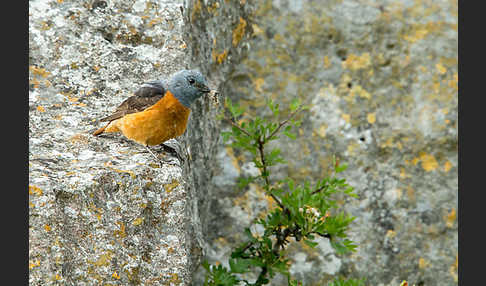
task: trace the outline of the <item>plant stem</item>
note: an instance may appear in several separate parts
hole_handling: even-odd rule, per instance
[[[225,120],[229,122],[231,125],[235,127],[243,133],[249,137],[252,137],[250,133],[249,133],[245,130],[242,128],[232,120],[226,117],[225,116]]]
[[[265,141],[261,139],[261,137],[257,140],[258,145],[258,149],[260,154],[260,158],[262,165],[261,174],[265,181],[265,189],[267,193],[268,194],[274,199],[282,210],[285,210],[285,208],[278,198],[273,194],[270,191],[270,184],[267,171],[267,167],[264,154],[264,147]]]
[[[288,118],[280,122],[279,125],[276,130],[273,131],[268,138],[272,138],[281,128],[282,127],[297,114],[300,110],[300,109],[301,108],[297,109],[293,112],[291,112]]]

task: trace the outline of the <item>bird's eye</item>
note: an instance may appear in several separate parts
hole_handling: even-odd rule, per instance
[[[189,78],[188,80],[191,85],[195,83],[195,80],[193,78]]]

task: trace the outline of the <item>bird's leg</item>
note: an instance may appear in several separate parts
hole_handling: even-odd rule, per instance
[[[180,163],[185,161],[183,159],[176,150],[176,149],[167,145],[163,144],[161,144],[165,152],[167,152],[175,155],[179,161]],[[145,145],[145,147],[150,154],[155,157],[155,158],[159,163],[162,168],[162,166],[163,163],[172,163],[173,165],[174,161],[172,160],[165,160],[161,159],[153,152],[149,146]]]
[[[162,160],[154,153],[153,152],[150,148],[149,146],[145,145],[145,147],[151,155],[153,155],[155,158],[159,163],[162,168]]]
[[[179,153],[176,149],[163,143],[161,144],[164,150],[165,151],[172,154],[176,156],[180,162],[181,163],[185,162],[184,161],[184,159]]]

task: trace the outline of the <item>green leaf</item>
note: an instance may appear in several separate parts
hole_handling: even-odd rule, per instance
[[[250,264],[250,261],[247,259],[238,258],[234,259],[230,259],[229,262],[231,272],[236,273],[243,273],[248,272]]]
[[[352,241],[348,239],[344,239],[342,242],[338,241],[331,241],[331,246],[335,249],[337,254],[341,255],[355,250],[357,247]]]
[[[240,177],[237,184],[238,188],[242,189],[245,188],[245,187],[256,179],[255,177]]]
[[[328,286],[365,286],[365,282],[366,278],[356,279],[348,279],[346,280],[342,278],[335,278],[333,282],[329,283]]]
[[[221,265],[217,266],[211,266],[206,262],[203,266],[206,270],[207,272],[205,276],[205,280],[204,285],[218,285],[231,286],[236,285],[239,283],[239,279],[235,276],[231,274],[228,270]]]
[[[312,248],[313,248],[318,245],[318,243],[307,239],[305,239],[304,242],[306,244]]]
[[[300,98],[297,97],[293,99],[290,104],[290,110],[293,112],[298,109],[301,104],[301,102]]]
[[[283,131],[284,136],[285,135],[289,138],[293,140],[295,140],[297,138],[296,135],[287,131]]]
[[[221,131],[221,134],[223,138],[223,143],[226,143],[232,135],[234,133],[230,132],[223,131],[222,133]]]
[[[342,172],[347,169],[347,165],[345,164],[341,164],[337,166],[336,165],[335,172],[338,173]]]

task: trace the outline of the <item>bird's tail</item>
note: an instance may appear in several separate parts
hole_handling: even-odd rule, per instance
[[[105,125],[105,126],[98,129],[91,134],[94,136],[96,136],[104,132],[106,128],[111,122],[107,122],[109,123]]]

